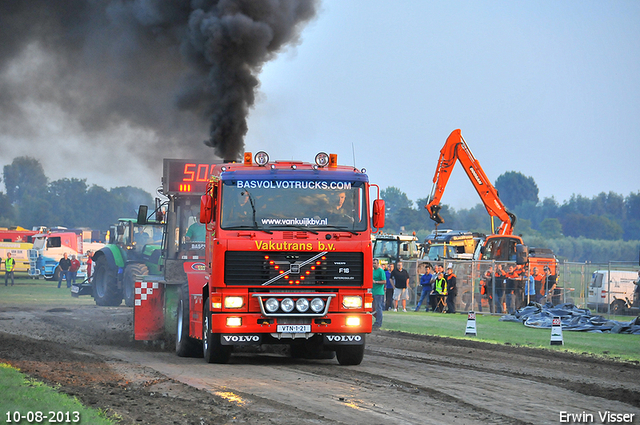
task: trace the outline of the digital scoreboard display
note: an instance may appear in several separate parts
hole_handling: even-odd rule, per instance
[[[207,184],[215,166],[224,162],[220,160],[203,161],[195,160],[169,159],[164,159],[163,166],[163,187],[164,193],[179,194],[187,194],[200,195],[205,193]]]

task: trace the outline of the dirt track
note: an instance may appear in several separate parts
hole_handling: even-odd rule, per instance
[[[369,336],[364,362],[358,367],[340,367],[335,360],[295,360],[274,352],[245,352],[234,355],[229,365],[211,365],[198,358],[178,358],[168,348],[132,342],[131,308],[65,307],[46,310],[14,308],[0,310],[0,362],[11,363],[30,375],[52,384],[59,384],[61,391],[74,395],[90,406],[103,409],[122,423],[174,424],[268,423],[291,424],[359,423],[366,424],[561,424],[561,412],[593,414],[593,423],[601,423],[598,411],[633,415],[633,423],[640,423],[640,365],[611,362],[588,357],[523,348],[400,334],[382,331]]]

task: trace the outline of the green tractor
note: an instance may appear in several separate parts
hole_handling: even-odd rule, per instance
[[[80,286],[78,295],[91,294],[98,306],[119,306],[124,298],[126,306],[132,307],[134,303],[134,283],[138,275],[159,274],[162,263],[162,247],[164,230],[165,226],[158,222],[145,222],[144,226],[138,223],[138,219],[120,219],[117,225],[112,227],[109,233],[108,244],[93,254],[93,260],[94,270],[92,279]]]

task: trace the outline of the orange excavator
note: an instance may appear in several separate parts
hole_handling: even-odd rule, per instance
[[[460,161],[461,165],[474,186],[492,220],[492,235],[487,236],[481,248],[478,259],[502,261],[515,261],[519,264],[528,264],[532,267],[538,267],[541,272],[546,265],[555,273],[555,257],[552,251],[547,249],[534,249],[530,252],[519,236],[513,235],[513,231],[516,221],[516,216],[508,211],[500,199],[497,191],[488,178],[477,160],[473,155],[462,135],[460,129],[456,129],[449,136],[444,146],[441,150],[439,160],[433,180],[434,184],[428,202],[425,207],[429,212],[430,218],[436,222],[436,226],[445,222],[439,213],[441,208],[440,202],[456,161]],[[502,222],[496,232],[493,220],[494,216]]]
[[[424,206],[429,212],[430,218],[438,224],[444,223],[443,218],[439,215],[441,198],[456,162],[459,161],[483,202],[487,211],[492,218],[492,232],[501,235],[511,235],[517,218],[513,213],[509,212],[499,198],[497,191],[488,178],[477,160],[473,155],[462,135],[460,129],[456,129],[450,135],[441,151],[435,174],[433,180],[434,184],[429,199],[428,204]],[[502,223],[496,233],[492,217],[498,218]]]

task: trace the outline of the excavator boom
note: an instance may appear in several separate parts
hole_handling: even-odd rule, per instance
[[[497,217],[502,223],[496,234],[511,235],[516,221],[515,215],[509,212],[499,198],[497,191],[488,178],[477,160],[476,160],[461,134],[461,129],[456,129],[451,133],[440,152],[440,155],[433,180],[434,184],[428,202],[425,207],[429,212],[430,218],[438,224],[445,222],[439,214],[441,208],[440,202],[456,161],[459,161],[480,197],[490,217]]]

